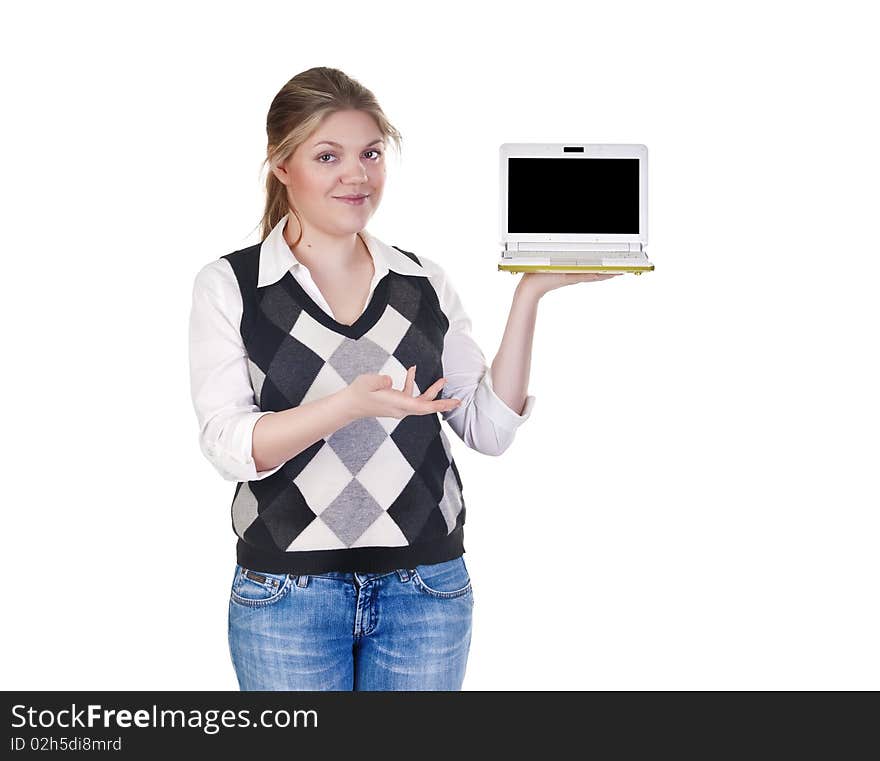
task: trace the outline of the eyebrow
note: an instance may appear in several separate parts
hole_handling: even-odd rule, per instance
[[[321,141],[313,145],[314,148],[322,144],[327,144],[341,149],[343,146],[337,142],[331,141]],[[380,138],[373,141],[364,147],[369,147],[378,143],[384,143],[384,139]]]

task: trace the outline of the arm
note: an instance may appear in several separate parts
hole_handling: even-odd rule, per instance
[[[343,389],[311,402],[261,417],[253,428],[253,457],[258,469],[274,470],[316,442],[357,419],[352,413]]]
[[[501,344],[491,366],[491,371],[495,392],[512,410],[522,410],[526,401],[533,341],[537,311],[540,295],[521,278],[516,288]]]
[[[203,454],[226,480],[237,481],[261,480],[273,474],[288,460],[316,441],[352,420],[348,411],[350,407],[338,393],[285,411],[264,411],[257,405],[248,367],[249,359],[239,331],[242,311],[241,297],[235,277],[227,260],[220,259],[206,265],[196,276],[193,288],[189,330],[189,346],[191,394],[199,425],[199,442]]]
[[[492,374],[495,380],[495,391],[512,409],[519,409],[526,392],[530,371],[530,364],[538,303],[543,295],[553,289],[582,282],[589,282],[618,277],[621,273],[524,273],[518,282],[501,344],[492,364]],[[525,404],[530,405],[527,397]]]
[[[482,351],[471,335],[471,322],[449,277],[436,263],[425,257],[419,257],[437,294],[441,308],[450,323],[444,340],[443,359],[443,374],[447,381],[440,394],[441,398],[457,397],[462,401],[457,409],[442,414],[443,418],[468,447],[484,454],[496,456],[504,452],[512,443],[516,430],[529,418],[536,398],[528,394],[515,405],[501,398],[494,388],[494,368],[488,368]],[[507,345],[512,345],[509,335],[516,336],[509,321],[505,339]],[[529,302],[525,298],[521,303],[526,307]],[[528,381],[525,375],[523,385]]]

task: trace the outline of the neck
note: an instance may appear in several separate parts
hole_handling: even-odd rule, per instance
[[[343,236],[329,235],[320,231],[306,229],[294,249],[291,245],[296,239],[298,230],[290,228],[296,224],[292,217],[285,225],[283,233],[285,241],[298,261],[312,271],[339,272],[350,271],[363,263],[367,259],[372,260],[369,251],[359,233]]]

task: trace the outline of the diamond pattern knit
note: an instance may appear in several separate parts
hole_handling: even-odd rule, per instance
[[[306,448],[267,478],[237,483],[232,503],[232,525],[238,537],[237,554],[240,565],[272,572],[317,573],[333,570],[377,572],[452,559],[462,554],[465,511],[462,483],[438,414],[358,419]],[[410,366],[416,364],[415,395],[444,375],[441,358],[448,323],[429,278],[389,271],[378,283],[362,315],[351,326],[337,322],[313,301],[289,271],[275,283],[258,288],[260,244],[227,255],[241,290],[243,309],[240,330],[248,356],[248,366],[257,404],[261,410],[281,411],[322,398],[346,387],[361,373],[380,373],[401,380]],[[395,248],[420,264],[414,254]]]

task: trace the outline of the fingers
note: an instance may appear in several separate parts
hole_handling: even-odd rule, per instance
[[[432,400],[438,395],[445,384],[446,379],[441,377],[430,386],[422,393],[421,398]]]
[[[462,400],[455,398],[435,399],[447,381],[442,376],[430,386],[417,398],[413,398],[411,387],[415,372],[415,365],[407,375],[406,396],[413,409],[411,414],[427,414],[447,412],[457,408]]]
[[[419,397],[418,399],[412,399],[415,405],[414,414],[427,414],[439,412],[448,412],[460,406],[461,400],[453,397],[444,399],[439,399],[431,401],[423,400]]]
[[[407,414],[416,414],[420,415],[447,412],[455,409],[461,404],[461,400],[456,398],[440,399],[435,398],[446,383],[446,379],[441,377],[417,397],[413,397],[413,391],[416,366],[408,368],[401,393],[404,398],[403,402]]]
[[[419,398],[433,400],[440,391],[444,384],[446,379],[441,377],[425,390],[421,393]],[[413,386],[416,368],[416,364],[408,369],[403,391],[410,398],[413,394]]]
[[[450,411],[460,406],[461,400],[454,397],[435,399],[446,382],[446,378],[440,378],[426,390],[422,396],[426,400],[423,404],[427,412],[445,412]]]

